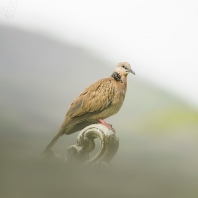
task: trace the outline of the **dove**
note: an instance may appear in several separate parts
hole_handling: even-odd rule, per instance
[[[105,126],[109,129],[115,132],[111,124],[105,123],[104,119],[116,114],[120,109],[124,101],[127,88],[127,76],[130,72],[135,75],[135,72],[131,69],[131,65],[127,62],[120,62],[116,67],[113,73],[110,77],[102,79],[92,84],[85,89],[80,95],[76,97],[70,105],[63,122],[57,134],[48,145],[44,151],[44,153],[50,150],[55,144],[60,137],[65,134],[68,135],[83,129],[88,125],[96,123],[100,123]]]

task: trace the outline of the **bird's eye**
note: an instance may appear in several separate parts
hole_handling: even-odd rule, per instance
[[[124,64],[122,67],[125,68]]]

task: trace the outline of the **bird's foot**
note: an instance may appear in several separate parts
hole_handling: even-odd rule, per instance
[[[113,131],[114,133],[115,131],[115,130],[112,126],[112,125],[107,123],[103,120],[101,119],[97,119],[97,121],[108,128],[108,129]]]

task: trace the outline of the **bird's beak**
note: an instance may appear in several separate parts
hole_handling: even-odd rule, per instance
[[[131,73],[135,75],[135,72],[132,70],[130,70],[130,74]]]

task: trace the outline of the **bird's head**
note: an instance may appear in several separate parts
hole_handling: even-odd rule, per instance
[[[131,65],[127,62],[121,62],[116,66],[115,71],[115,72],[119,73],[122,77],[122,75],[126,76],[130,73],[134,74],[135,76],[135,72],[131,69]]]

